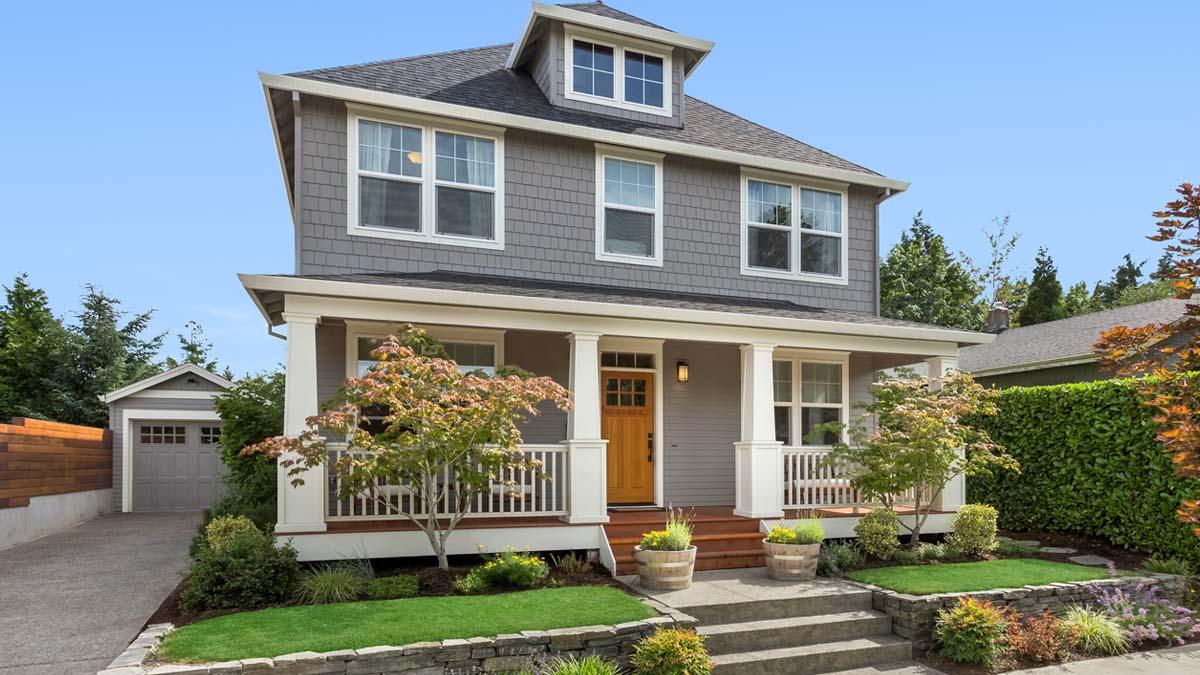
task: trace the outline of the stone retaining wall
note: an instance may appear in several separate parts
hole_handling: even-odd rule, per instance
[[[965,593],[954,593],[920,596],[909,595],[866,584],[860,584],[873,590],[873,608],[892,616],[892,632],[913,642],[915,654],[927,653],[933,646],[933,634],[936,615],[939,609],[958,603],[959,598],[966,596],[989,601],[1001,608],[1009,607],[1023,614],[1040,613],[1045,610],[1058,614],[1071,604],[1085,605],[1095,603],[1095,588],[1118,588],[1131,589],[1140,584],[1160,587],[1158,596],[1180,604],[1184,596],[1186,581],[1182,576],[1151,574],[1147,576],[1111,578],[1088,582],[1064,583]]]
[[[538,666],[558,659],[596,655],[627,665],[635,643],[661,627],[695,627],[699,621],[651,599],[642,599],[662,616],[610,626],[593,626],[524,632],[486,638],[454,639],[397,646],[381,646],[321,653],[303,652],[268,658],[257,658],[210,664],[158,664],[143,661],[134,663],[120,659],[98,675],[229,675],[259,673],[281,675],[467,675],[529,671],[535,672]],[[135,645],[156,644],[162,633],[161,629],[153,636],[140,636]]]

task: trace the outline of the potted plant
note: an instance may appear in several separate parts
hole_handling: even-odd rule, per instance
[[[687,588],[691,584],[697,548],[692,544],[692,525],[682,512],[670,511],[665,529],[644,533],[640,546],[635,546],[633,556],[637,564],[640,585],[649,589],[672,590]]]
[[[779,580],[805,580],[815,578],[821,546],[825,536],[824,528],[818,519],[804,519],[789,527],[783,524],[774,526],[763,540],[767,570],[770,577]]]

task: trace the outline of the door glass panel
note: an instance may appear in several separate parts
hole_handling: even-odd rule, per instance
[[[618,394],[614,393],[606,393],[606,405],[610,406],[614,406],[618,405]]]
[[[634,407],[646,407],[646,394],[634,394]]]
[[[620,396],[620,405],[625,406],[632,406],[632,395],[627,393],[622,393]]]
[[[646,380],[634,380],[634,392],[646,392]]]
[[[633,381],[630,379],[620,379],[620,391],[625,392],[632,391],[632,387]]]

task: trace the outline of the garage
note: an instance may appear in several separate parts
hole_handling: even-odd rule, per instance
[[[109,406],[110,428],[113,434],[113,507],[115,511],[188,511],[211,507],[221,494],[221,464],[219,456],[220,421],[213,405],[213,398],[233,384],[229,381],[193,364],[185,364],[107,394],[104,399]]]

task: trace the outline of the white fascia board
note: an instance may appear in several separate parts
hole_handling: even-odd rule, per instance
[[[638,135],[449,103],[284,75],[278,75],[260,72],[259,77],[265,87],[292,90],[312,95],[352,102],[445,117],[454,120],[466,120],[508,128],[523,129],[637,149],[698,158],[795,175],[887,189],[897,192],[907,190],[910,183],[877,175],[824,167],[808,163],[765,157],[748,153]]]
[[[526,46],[538,19],[542,18],[637,38],[657,43],[699,52],[704,56],[715,48],[715,42],[687,36],[664,29],[650,27],[597,15],[561,6],[533,2],[531,12],[519,40],[514,44],[506,64],[506,68],[513,68]]]
[[[240,274],[239,278],[247,289],[253,291],[274,291],[288,294],[376,300],[563,314],[724,326],[929,341],[960,344],[986,344],[995,339],[995,335],[950,329],[865,324],[718,311],[525,296],[479,292],[260,275]]]
[[[985,377],[1024,372],[1092,363],[1098,361],[1098,355],[1090,353],[1085,354],[1049,359],[1021,364],[987,369],[974,370],[968,371],[975,377]]]
[[[202,378],[214,384],[223,389],[227,389],[233,386],[232,382],[193,364],[186,363],[181,365],[111,392],[100,397],[103,402],[108,403],[127,397],[167,381],[175,377],[185,374],[191,374]]]

